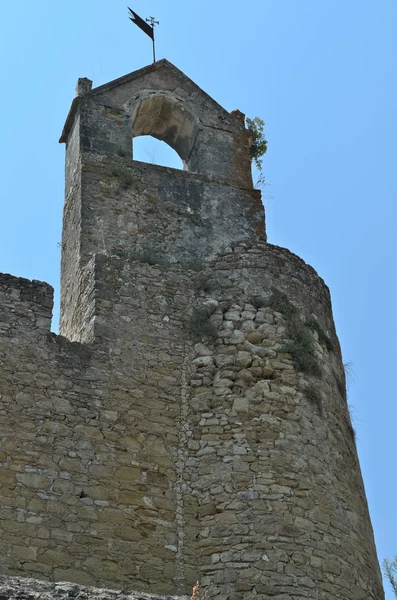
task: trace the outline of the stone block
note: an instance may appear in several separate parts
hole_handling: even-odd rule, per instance
[[[116,480],[123,483],[130,483],[134,481],[139,481],[141,476],[141,472],[139,468],[133,467],[124,466],[116,470],[115,475]]]
[[[262,341],[264,337],[264,335],[259,331],[252,331],[254,332],[249,332],[246,337],[247,341],[251,343],[252,344],[260,344]]]
[[[37,561],[37,548],[30,546],[14,546],[12,550],[13,557],[21,561]]]
[[[233,404],[233,409],[237,412],[248,412],[249,410],[249,401],[247,397],[239,396],[238,396],[234,399]]]

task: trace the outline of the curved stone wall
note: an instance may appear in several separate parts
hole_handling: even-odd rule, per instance
[[[4,306],[12,316],[1,321],[1,392],[0,491],[1,567],[3,572],[158,593],[189,594],[197,578],[211,598],[312,598],[330,600],[336,597],[382,599],[380,576],[346,399],[341,355],[332,320],[329,291],[313,269],[287,250],[260,243],[229,246],[211,262],[173,263],[150,264],[121,255],[110,257],[96,255],[87,265],[82,306],[86,307],[87,344],[72,343],[47,331],[39,321],[24,318],[44,303],[23,290],[49,290],[41,284],[4,277]]]
[[[312,268],[286,250],[265,244],[248,247],[240,244],[221,257],[202,280],[203,288],[196,303],[197,315],[214,314],[208,318],[218,331],[215,343],[195,343],[192,365],[187,470],[189,475],[186,487],[198,500],[197,520],[200,525],[197,546],[191,550],[199,564],[202,581],[208,588],[210,596],[251,598],[255,596],[285,598],[381,598],[383,594],[350,417],[346,400],[344,373],[339,345],[335,333],[328,290]]]

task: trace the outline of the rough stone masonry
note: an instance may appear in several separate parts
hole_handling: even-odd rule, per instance
[[[165,59],[94,90],[89,80],[81,80],[60,140],[66,143],[66,194],[63,220],[60,335],[51,334],[52,289],[45,283],[0,275],[0,567],[2,574],[157,594],[189,594],[197,579],[211,599],[335,600],[382,600],[383,593],[371,526],[346,399],[344,371],[334,326],[328,289],[313,269],[291,252],[267,243],[260,192],[253,189],[250,166],[250,137],[241,112],[228,113]],[[131,139],[146,134],[165,141],[179,153],[185,168],[181,171],[132,161]]]

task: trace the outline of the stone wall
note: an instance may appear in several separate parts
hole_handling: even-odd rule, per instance
[[[87,271],[95,276],[95,284],[86,287],[95,317],[92,321],[92,344],[78,344],[39,329],[28,330],[24,323],[3,323],[0,354],[4,357],[1,374],[2,405],[1,466],[1,571],[88,584],[164,593],[188,593],[198,578],[214,598],[248,598],[254,595],[313,598],[381,598],[380,580],[346,399],[339,346],[334,331],[327,288],[310,267],[284,249],[261,243],[234,245],[196,271],[187,270],[183,263],[150,264],[123,256],[94,256]],[[300,358],[291,342],[303,327],[310,342],[305,356]],[[7,291],[18,288],[20,281],[5,277]]]
[[[84,341],[81,330],[87,326],[80,299],[83,294],[82,270],[95,252],[112,255],[118,250],[134,253],[159,254],[170,260],[186,262],[213,256],[226,244],[240,240],[253,241],[266,239],[264,213],[259,190],[253,190],[249,149],[250,139],[242,113],[228,113],[167,61],[160,61],[154,65],[88,92],[74,100],[61,140],[66,143],[66,189],[63,222],[61,280],[61,311],[60,332],[71,340]],[[189,170],[180,171],[132,161],[132,137],[144,131],[166,141],[179,152]],[[195,120],[195,127],[187,127],[190,118]]]
[[[108,590],[109,589],[88,588],[68,583],[46,583],[42,581],[27,578],[5,577],[0,577],[0,598],[3,600],[31,600],[35,599],[46,600],[142,600],[176,600],[176,596],[163,596],[138,593],[132,593]]]
[[[166,60],[91,91],[90,81],[81,81],[61,138],[67,142],[65,203],[62,241],[61,336],[49,333],[53,291],[47,284],[0,275],[0,571],[5,574],[163,594],[189,594],[198,578],[212,600],[248,600],[256,598],[381,600],[383,591],[346,398],[344,371],[327,288],[312,268],[286,250],[267,244],[260,193],[252,188],[248,135],[241,112],[228,113]],[[191,173],[131,161],[131,137],[148,132],[176,147]]]
[[[229,180],[232,184],[247,188],[252,187],[252,180],[249,155],[250,137],[244,126],[244,116],[238,111],[228,112],[166,59],[89,91],[73,101],[60,141],[70,144],[72,130],[77,119],[82,115],[80,149],[105,156],[118,156],[121,152],[131,158],[131,137],[144,134],[152,135],[158,139],[163,140],[176,150],[185,164],[187,170]]]

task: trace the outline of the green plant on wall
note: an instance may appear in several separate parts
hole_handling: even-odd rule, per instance
[[[251,119],[247,117],[246,120],[246,126],[251,136],[251,140],[250,155],[251,161],[256,167],[259,176],[256,184],[259,188],[264,185],[265,181],[262,164],[262,158],[267,151],[267,141],[264,134],[264,130],[265,122],[258,117]]]
[[[200,339],[203,337],[214,341],[217,337],[218,333],[216,326],[210,321],[210,318],[217,308],[213,305],[203,305],[205,306],[198,307],[193,310],[186,324],[186,329],[192,338],[196,340]]]
[[[301,321],[299,312],[295,306],[291,303],[286,295],[275,287],[268,302],[268,306],[281,313],[286,321],[289,340],[285,344],[283,351],[291,354],[296,365],[299,370],[313,376],[319,376],[321,372],[315,354],[315,350],[314,339],[310,329],[306,323]]]
[[[395,596],[397,599],[397,557],[396,555],[392,561],[385,559],[383,561],[383,571],[389,582],[391,586]]]

